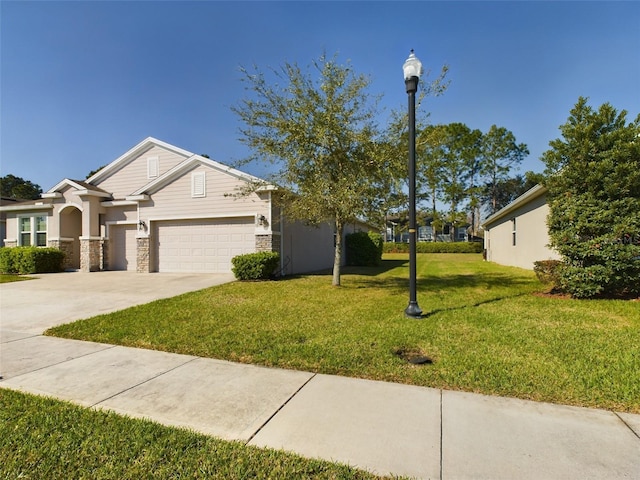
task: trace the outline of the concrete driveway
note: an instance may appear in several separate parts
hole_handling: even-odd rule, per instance
[[[5,336],[13,332],[40,334],[50,327],[141,304],[233,281],[235,277],[231,274],[197,274],[157,273],[141,274],[133,272],[113,271],[87,273],[71,272],[32,275],[33,280],[0,284],[0,329]]]

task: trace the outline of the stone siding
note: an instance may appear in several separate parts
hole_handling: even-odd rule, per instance
[[[101,270],[102,250],[102,239],[80,239],[81,250],[80,255],[80,270],[86,273]]]
[[[279,235],[267,234],[269,235],[256,235],[256,252],[280,252],[281,236]]]
[[[60,250],[64,253],[63,268],[65,270],[74,268],[73,264],[74,252],[74,244],[73,240],[48,240],[48,247],[56,248]]]
[[[136,269],[137,273],[150,273],[150,241],[149,237],[137,237],[137,258]]]

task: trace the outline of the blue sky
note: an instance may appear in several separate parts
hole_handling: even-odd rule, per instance
[[[211,1],[189,2],[55,2],[1,1],[0,6],[0,175],[13,174],[40,184],[46,191],[63,178],[84,179],[88,172],[111,161],[150,135],[195,153],[204,153],[221,162],[232,163],[248,153],[238,139],[238,121],[230,109],[246,95],[237,67],[242,66],[276,67],[287,61],[307,65],[323,52],[338,53],[340,62],[350,60],[356,71],[371,76],[371,92],[383,94],[379,121],[385,122],[390,109],[407,107],[401,66],[412,47],[434,77],[445,63],[450,66],[450,87],[442,97],[428,98],[422,106],[431,112],[431,123],[461,122],[486,132],[492,124],[509,128],[532,152],[519,171],[544,169],[539,159],[580,96],[587,96],[594,108],[607,101],[633,118],[640,112],[640,2],[215,2]],[[261,176],[264,167],[252,164],[244,170]]]

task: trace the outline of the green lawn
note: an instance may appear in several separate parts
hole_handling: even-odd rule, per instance
[[[386,255],[382,267],[346,270],[341,288],[332,287],[330,275],[311,275],[271,282],[244,283],[236,282],[195,292],[52,329],[47,334],[265,365],[357,377],[640,413],[640,302],[616,300],[576,300],[542,297],[534,293],[545,290],[532,272],[483,262],[478,254],[418,254],[418,303],[427,316],[424,320],[405,319],[403,312],[408,302],[408,264],[406,255]],[[434,363],[415,366],[401,357],[414,353],[430,357]]]
[[[0,389],[0,479],[92,479],[134,480],[147,479],[281,479],[304,478],[335,479],[373,479],[379,477],[335,463],[307,459],[291,454],[245,446],[241,443],[225,441],[181,429],[167,427],[147,421],[128,418],[108,412],[91,410],[67,403]]]
[[[33,278],[18,275],[8,274],[0,274],[0,284],[21,281],[30,280]]]

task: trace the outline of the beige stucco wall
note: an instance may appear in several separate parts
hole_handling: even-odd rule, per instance
[[[492,223],[485,226],[485,247],[487,254],[487,260],[501,264],[529,269],[533,269],[534,262],[539,260],[560,259],[559,255],[553,250],[548,247],[549,239],[546,219],[549,211],[545,195],[541,195]],[[517,221],[515,231],[517,244],[513,245],[513,218]]]
[[[317,227],[309,226],[300,221],[292,222],[285,219],[283,223],[282,248],[281,255],[284,268],[283,273],[286,275],[311,272],[333,268],[335,250],[334,235],[334,226],[328,223],[321,224]],[[367,225],[357,223],[344,225],[344,236],[357,231],[368,231]],[[345,264],[345,243],[343,237],[342,250],[342,264]]]
[[[285,219],[283,223],[282,246],[282,252],[283,274],[287,275],[317,271],[329,268],[333,265],[334,245],[334,228],[328,224],[322,224],[317,227],[308,226],[301,222],[292,222]]]
[[[6,221],[3,241],[11,246],[17,245],[19,236],[18,225],[18,218],[25,216],[32,217],[38,215],[47,216],[48,239],[51,237],[50,229],[53,224],[52,219],[52,210],[50,207],[43,209],[43,207],[34,205],[33,208],[10,212],[6,212]]]

